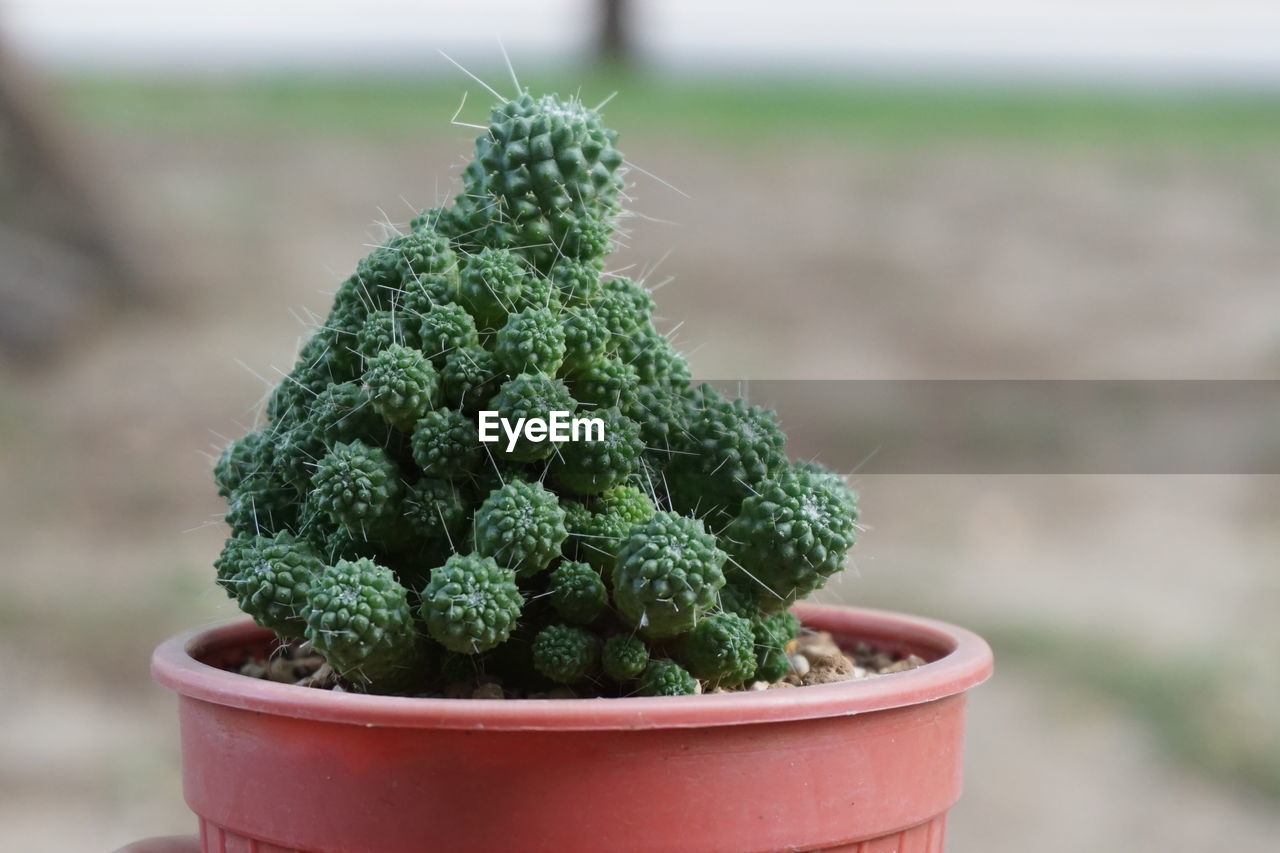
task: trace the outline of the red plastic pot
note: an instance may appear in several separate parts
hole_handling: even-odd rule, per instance
[[[860,639],[931,661],[915,670],[842,683],[792,689],[685,697],[564,700],[446,700],[340,694],[249,678],[222,669],[266,648],[272,635],[246,621],[169,639],[154,652],[153,677],[179,693],[185,799],[199,817],[203,850],[329,853],[420,851],[707,851],[847,850],[862,853],[935,853],[942,850],[946,813],[960,795],[965,691],[989,677],[993,663],[988,645],[972,632],[934,621],[885,612],[802,604],[795,609],[805,624],[851,644]]]

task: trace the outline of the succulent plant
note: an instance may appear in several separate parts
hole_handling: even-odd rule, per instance
[[[471,508],[465,496],[463,488],[450,479],[425,477],[409,488],[401,504],[406,523],[410,526],[419,543],[427,549],[438,550],[445,548],[447,554],[465,541],[466,528],[470,521]]]
[[[491,352],[476,344],[457,347],[449,351],[444,357],[441,369],[441,381],[445,405],[467,413],[472,414],[487,403],[504,378]]]
[[[552,605],[560,617],[573,624],[588,624],[595,620],[606,608],[608,600],[608,590],[599,573],[587,563],[563,560],[548,577],[547,592]]]
[[[313,580],[305,605],[305,636],[313,646],[339,674],[372,692],[383,692],[411,685],[419,678],[424,667],[424,648],[410,608],[408,590],[401,585],[392,571],[366,558],[353,561],[341,560],[322,569]]]
[[[728,400],[711,386],[701,386],[693,410],[678,441],[679,451],[666,473],[673,503],[677,509],[726,520],[736,515],[746,497],[753,493],[753,485],[764,481],[781,470],[786,464],[784,452],[785,436],[777,425],[774,413],[748,404],[742,399]]]
[[[503,384],[490,400],[492,410],[500,412],[506,417],[514,421],[532,418],[545,417],[552,411],[574,412],[578,403],[571,395],[563,380],[542,374],[519,373]],[[557,444],[552,441],[532,441],[522,436],[512,448],[500,447],[500,453],[517,462],[531,462],[547,458],[556,452]]]
[[[611,572],[618,551],[631,527],[652,517],[655,511],[653,500],[636,486],[618,486],[595,495],[591,508],[580,504],[566,504],[566,526],[570,534],[567,544],[567,553],[590,564],[602,572]]]
[[[657,512],[651,519],[633,526],[627,534],[615,558],[612,579],[614,601],[622,615],[646,636],[660,638],[677,636],[693,629],[701,616],[715,604],[717,592],[725,583],[722,567],[727,555],[717,547],[715,537],[706,532],[701,521],[671,512]]]
[[[530,278],[528,267],[519,256],[506,249],[488,248],[468,257],[459,290],[459,300],[481,328],[492,329],[501,327],[510,313],[518,310],[517,306],[525,302],[526,283]]]
[[[419,418],[434,410],[439,401],[439,377],[429,359],[419,350],[392,342],[371,359],[364,375],[363,380],[373,406],[392,426],[405,432],[411,432]]]
[[[534,667],[542,674],[551,680],[565,684],[572,684],[582,681],[592,674],[599,665],[600,651],[600,642],[594,634],[580,627],[561,624],[552,624],[541,630],[535,638],[532,650]]]
[[[756,667],[755,678],[772,682],[784,677],[789,667],[787,652],[788,645],[796,636],[800,628],[799,622],[793,614],[785,610],[767,616],[757,615],[752,619],[752,628],[755,645]]]
[[[499,367],[512,374],[531,373],[555,375],[563,363],[566,351],[565,330],[557,315],[547,308],[527,308],[518,312],[510,314],[501,329],[497,332],[493,351]]]
[[[738,685],[755,674],[757,663],[754,646],[755,638],[751,622],[745,617],[726,612],[709,614],[700,621],[683,637],[682,656],[690,671],[699,678],[718,684]]]
[[[600,438],[585,438],[563,444],[550,461],[551,478],[569,492],[580,494],[595,494],[625,483],[639,466],[644,448],[638,424],[622,415],[616,406],[590,413],[602,423]]]
[[[425,476],[438,478],[453,479],[464,477],[478,470],[484,460],[484,456],[475,423],[459,411],[452,409],[438,409],[424,414],[417,422],[412,437],[412,447],[413,459]]]
[[[514,480],[490,493],[476,511],[474,523],[476,547],[479,553],[493,558],[501,565],[511,569],[521,576],[529,576],[544,570],[560,553],[562,545],[568,534],[564,526],[564,512],[554,494],[539,484]]]
[[[409,315],[401,310],[378,310],[369,312],[356,334],[356,351],[362,361],[366,365],[391,344],[398,344],[417,349],[420,345],[420,318]]]
[[[620,206],[622,154],[615,147],[617,133],[604,127],[598,114],[576,101],[522,93],[515,99],[493,109],[488,129],[476,138],[475,159],[463,172],[463,191],[456,199],[448,230],[464,250],[486,247],[503,248],[519,254],[542,273],[562,257],[581,260],[598,258],[607,250],[613,219]]]
[[[827,472],[796,466],[782,469],[777,476],[758,483],[754,493],[743,501],[740,512],[728,526],[722,538],[726,548],[734,557],[736,570],[746,574],[760,584],[759,599],[763,609],[771,611],[785,607],[823,585],[829,577],[843,567],[844,557],[854,540],[857,511],[852,495],[839,478]]]
[[[336,523],[353,536],[376,539],[394,535],[400,515],[399,499],[403,491],[399,468],[384,449],[357,440],[346,444],[338,443],[318,462],[312,479],[313,491],[311,496],[317,505]]]
[[[673,660],[663,658],[650,661],[640,676],[639,691],[642,695],[655,696],[668,696],[687,695],[699,692],[699,683],[695,677]]]
[[[285,634],[300,634],[305,628],[305,606],[314,580],[323,569],[323,564],[310,545],[288,533],[280,533],[271,538],[257,537],[240,558],[238,568],[231,580],[230,586],[242,611],[253,617],[258,624]]]
[[[420,316],[419,333],[422,350],[436,366],[443,366],[451,353],[458,349],[478,345],[479,338],[475,321],[462,306],[450,303],[433,305]]]
[[[602,666],[606,675],[617,682],[622,683],[638,678],[645,670],[649,660],[649,649],[640,638],[632,634],[617,634],[605,641],[602,650]]]
[[[254,620],[285,638],[308,639],[351,689],[390,693],[435,693],[480,671],[497,675],[514,695],[562,683],[583,694],[668,696],[783,677],[798,624],[785,607],[839,571],[856,534],[856,499],[841,478],[811,463],[790,463],[774,413],[691,383],[687,361],[654,325],[654,298],[640,281],[604,273],[626,173],[614,132],[578,100],[523,94],[493,110],[452,204],[427,210],[367,255],[337,288],[329,314],[300,350],[296,363],[270,395],[263,425],[228,444],[213,468],[232,534],[215,564],[217,582]],[[558,413],[586,423],[583,435],[560,436],[545,426]],[[495,412],[510,431],[494,442],[483,426]]]
[[[449,650],[465,654],[474,654],[492,649],[509,638],[521,613],[523,601],[512,570],[501,567],[490,557],[455,554],[447,559],[443,565],[431,571],[430,580],[422,591],[421,615],[431,637]]]

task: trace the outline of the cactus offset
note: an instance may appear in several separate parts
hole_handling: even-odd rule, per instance
[[[538,671],[551,680],[565,684],[573,684],[589,677],[599,665],[600,643],[595,635],[580,627],[558,624],[552,624],[540,631],[533,643],[533,664]]]

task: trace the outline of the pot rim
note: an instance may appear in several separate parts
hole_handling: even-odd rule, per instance
[[[780,722],[859,714],[924,703],[958,694],[986,680],[993,670],[992,651],[983,639],[971,631],[936,620],[882,610],[802,603],[792,609],[805,625],[863,639],[936,650],[940,657],[914,669],[862,679],[797,688],[690,696],[577,699],[445,699],[337,693],[245,676],[206,664],[196,658],[216,647],[249,643],[266,631],[247,618],[175,635],[158,645],[151,659],[152,678],[184,697],[245,710],[304,719],[376,727],[522,731],[591,731],[707,727]]]

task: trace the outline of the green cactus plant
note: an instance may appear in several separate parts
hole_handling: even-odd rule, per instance
[[[547,591],[552,605],[559,615],[568,622],[583,625],[591,623],[605,610],[608,600],[608,591],[604,581],[596,570],[586,563],[563,560],[548,578]]]
[[[747,618],[727,612],[711,614],[697,623],[683,638],[681,652],[689,670],[696,676],[716,684],[737,685],[752,677],[756,671],[755,637],[751,623]]]
[[[533,642],[533,664],[538,671],[551,680],[565,684],[573,684],[588,678],[598,666],[600,655],[600,643],[595,635],[580,627],[561,624],[552,624],[541,630]]]
[[[453,203],[421,212],[407,229],[370,252],[336,291],[329,315],[301,349],[297,362],[268,398],[263,426],[229,443],[213,468],[232,534],[215,564],[217,582],[247,614],[285,639],[308,639],[350,689],[405,694],[435,693],[480,671],[500,678],[511,696],[569,685],[577,695],[683,695],[784,677],[798,622],[785,608],[839,571],[856,534],[856,499],[841,478],[812,463],[790,463],[774,414],[691,383],[688,362],[654,326],[654,298],[640,281],[604,274],[626,173],[614,132],[578,100],[523,94],[494,109]],[[555,436],[531,426],[556,412],[604,425],[603,435]],[[481,413],[521,425],[493,442]]]
[[[639,677],[645,670],[649,660],[649,649],[640,638],[632,634],[617,634],[606,640],[602,649],[602,665],[606,675],[617,682],[624,683]]]
[[[301,633],[305,626],[305,606],[314,580],[323,569],[323,564],[310,545],[288,533],[282,533],[270,538],[259,537],[243,555],[231,582],[231,588],[241,609],[261,625],[282,633]]]
[[[568,534],[564,526],[564,512],[554,494],[539,484],[514,480],[491,492],[476,511],[474,519],[475,545],[478,553],[492,557],[500,564],[522,576],[531,576],[547,568],[552,560],[560,554],[561,547]]]
[[[341,560],[321,570],[314,579],[305,604],[305,637],[338,673],[371,692],[392,692],[415,683],[424,669],[425,650],[419,630],[411,613],[408,590],[401,585],[392,571],[365,558],[354,561]]]
[[[699,683],[693,675],[671,659],[661,658],[649,662],[640,676],[639,691],[642,695],[653,696],[673,696],[693,694],[699,692]]]
[[[706,531],[700,520],[670,512],[658,512],[649,520],[633,526],[627,534],[614,560],[612,583],[614,600],[620,612],[645,635],[656,638],[674,637],[692,630],[700,618],[715,604],[717,592],[725,583],[722,567],[727,555],[717,547],[715,537]]]
[[[432,570],[430,580],[422,592],[421,616],[432,638],[451,651],[466,654],[484,652],[506,641],[514,629],[524,604],[512,570],[500,567],[491,557],[456,554],[447,559],[443,565]]]

